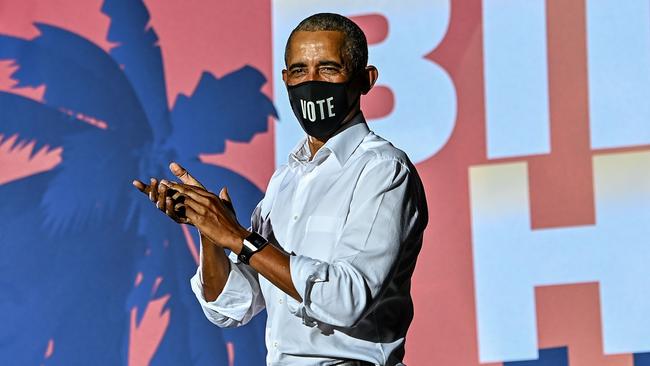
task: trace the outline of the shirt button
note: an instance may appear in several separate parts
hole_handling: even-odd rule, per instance
[[[294,221],[298,219],[298,217],[296,214],[293,218]]]
[[[273,346],[274,348],[278,348],[278,342],[276,341],[277,342],[273,342]]]
[[[280,299],[277,301],[281,304],[283,304],[283,300],[281,299]]]

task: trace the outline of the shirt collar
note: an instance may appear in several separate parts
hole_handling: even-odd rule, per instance
[[[324,155],[323,158],[329,153],[333,153],[340,165],[343,166],[370,131],[362,113],[360,112],[343,126],[340,131],[330,138],[315,155],[314,160],[320,160],[318,155]],[[311,156],[307,138],[305,136],[291,151],[289,158],[289,163],[307,163]]]

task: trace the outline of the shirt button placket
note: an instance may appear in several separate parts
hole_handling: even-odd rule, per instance
[[[289,223],[290,240],[293,242],[294,236],[294,226],[297,222],[300,217],[300,211],[302,206],[301,201],[303,200],[304,190],[304,184],[303,180],[304,176],[300,176],[296,185],[296,188],[291,205],[291,209],[293,214]]]
[[[302,168],[295,178],[295,191],[293,192],[292,199],[290,204],[291,212],[287,226],[287,239],[291,244],[291,250],[300,251],[300,245],[296,242],[297,238],[296,225],[298,225],[298,221],[301,220],[304,212],[304,208],[306,204],[306,198],[310,189],[308,187],[310,179],[306,167],[302,167]]]

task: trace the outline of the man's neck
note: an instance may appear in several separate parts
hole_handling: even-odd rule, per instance
[[[334,136],[341,131],[341,127],[345,126],[349,122],[359,113],[361,113],[359,106],[357,104],[357,107],[352,109],[341,124],[339,129],[335,133],[328,137],[321,139],[312,136],[308,136],[308,144],[310,151],[310,156],[309,160],[311,161],[317,152],[330,138]]]
[[[312,136],[308,136],[308,144],[310,151],[310,156],[309,160],[311,161],[312,159],[315,155],[318,150],[326,143],[327,139],[323,140],[320,140]]]

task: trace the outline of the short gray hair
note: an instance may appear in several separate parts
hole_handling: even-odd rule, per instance
[[[287,61],[289,46],[292,38],[295,33],[299,31],[338,31],[343,33],[344,37],[344,43],[342,53],[343,60],[346,68],[353,73],[363,70],[367,66],[368,58],[368,49],[366,36],[358,25],[348,18],[338,14],[330,13],[319,13],[310,16],[301,21],[291,33],[287,41],[285,48],[285,64]]]

